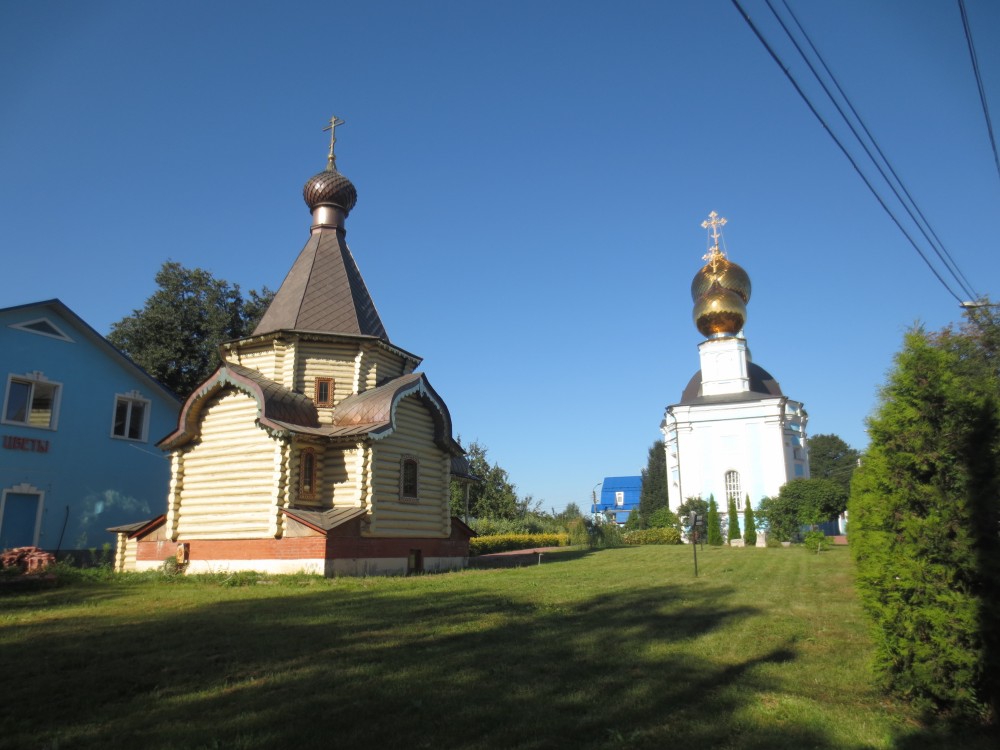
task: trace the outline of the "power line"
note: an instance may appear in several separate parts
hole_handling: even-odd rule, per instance
[[[958,0],[964,30],[970,54],[972,65],[978,88],[979,96],[983,109],[990,141],[999,176],[1000,174],[1000,158],[997,147],[986,97],[972,37],[964,0]]]
[[[838,81],[786,0],[780,0],[823,69],[860,126],[898,186],[898,190],[869,149],[801,48],[769,0],[765,0],[772,13],[835,107],[902,206],[956,282],[970,299],[978,299],[979,295],[959,268],[896,171]],[[903,200],[900,189],[907,200]]]
[[[811,102],[790,72],[740,4],[739,0],[732,0],[732,2],[772,58],[785,74],[799,95],[845,156],[879,203],[913,247],[932,273],[948,292],[960,305],[964,300],[955,293],[934,267],[921,249],[893,213],[852,156]]]

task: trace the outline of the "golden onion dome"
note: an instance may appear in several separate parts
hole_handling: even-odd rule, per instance
[[[736,335],[743,329],[746,319],[746,306],[740,294],[735,291],[723,287],[717,282],[712,282],[706,292],[697,299],[693,312],[693,320],[699,332],[707,338]]]
[[[696,273],[692,281],[691,289],[692,300],[696,302],[709,290],[713,283],[717,283],[723,288],[734,292],[740,296],[744,303],[748,303],[751,295],[751,283],[747,272],[740,266],[724,257],[718,257],[717,259],[709,262]]]

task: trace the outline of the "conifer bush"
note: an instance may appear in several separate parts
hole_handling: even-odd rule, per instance
[[[707,516],[707,543],[712,546],[719,546],[723,545],[723,539],[721,529],[721,523],[717,504],[714,498],[714,495],[710,495],[709,506]]]
[[[1000,427],[995,400],[997,385],[995,363],[975,370],[976,350],[966,338],[946,332],[933,337],[918,329],[908,334],[868,425],[871,443],[853,479],[849,509],[851,551],[857,563],[859,595],[876,631],[876,672],[883,685],[931,712],[996,720],[1000,680],[1000,538],[998,532],[1000,517]]]
[[[749,495],[747,494],[744,507],[744,539],[746,546],[752,547],[757,545],[757,534],[754,516]]]
[[[728,500],[727,513],[727,543],[735,539],[740,539],[741,535],[737,508],[736,507],[736,501],[734,496],[730,496]]]

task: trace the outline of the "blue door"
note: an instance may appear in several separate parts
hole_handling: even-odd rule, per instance
[[[2,519],[0,517],[0,549],[4,550],[17,547],[30,546],[35,544],[39,508],[41,500],[41,496],[37,494],[15,493],[7,493],[4,499]]]

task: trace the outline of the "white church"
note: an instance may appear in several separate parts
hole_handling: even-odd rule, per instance
[[[751,289],[749,275],[720,249],[721,229],[727,222],[713,211],[702,226],[709,231],[710,247],[703,259],[707,262],[695,275],[691,288],[694,304],[693,321],[705,340],[699,344],[700,370],[691,378],[678,403],[668,406],[661,427],[665,443],[670,506],[675,511],[687,498],[714,496],[723,515],[731,497],[742,514],[747,497],[755,508],[762,498],[777,495],[781,486],[792,479],[809,477],[806,425],[808,417],[802,403],[785,396],[774,376],[753,362],[743,330]]]

